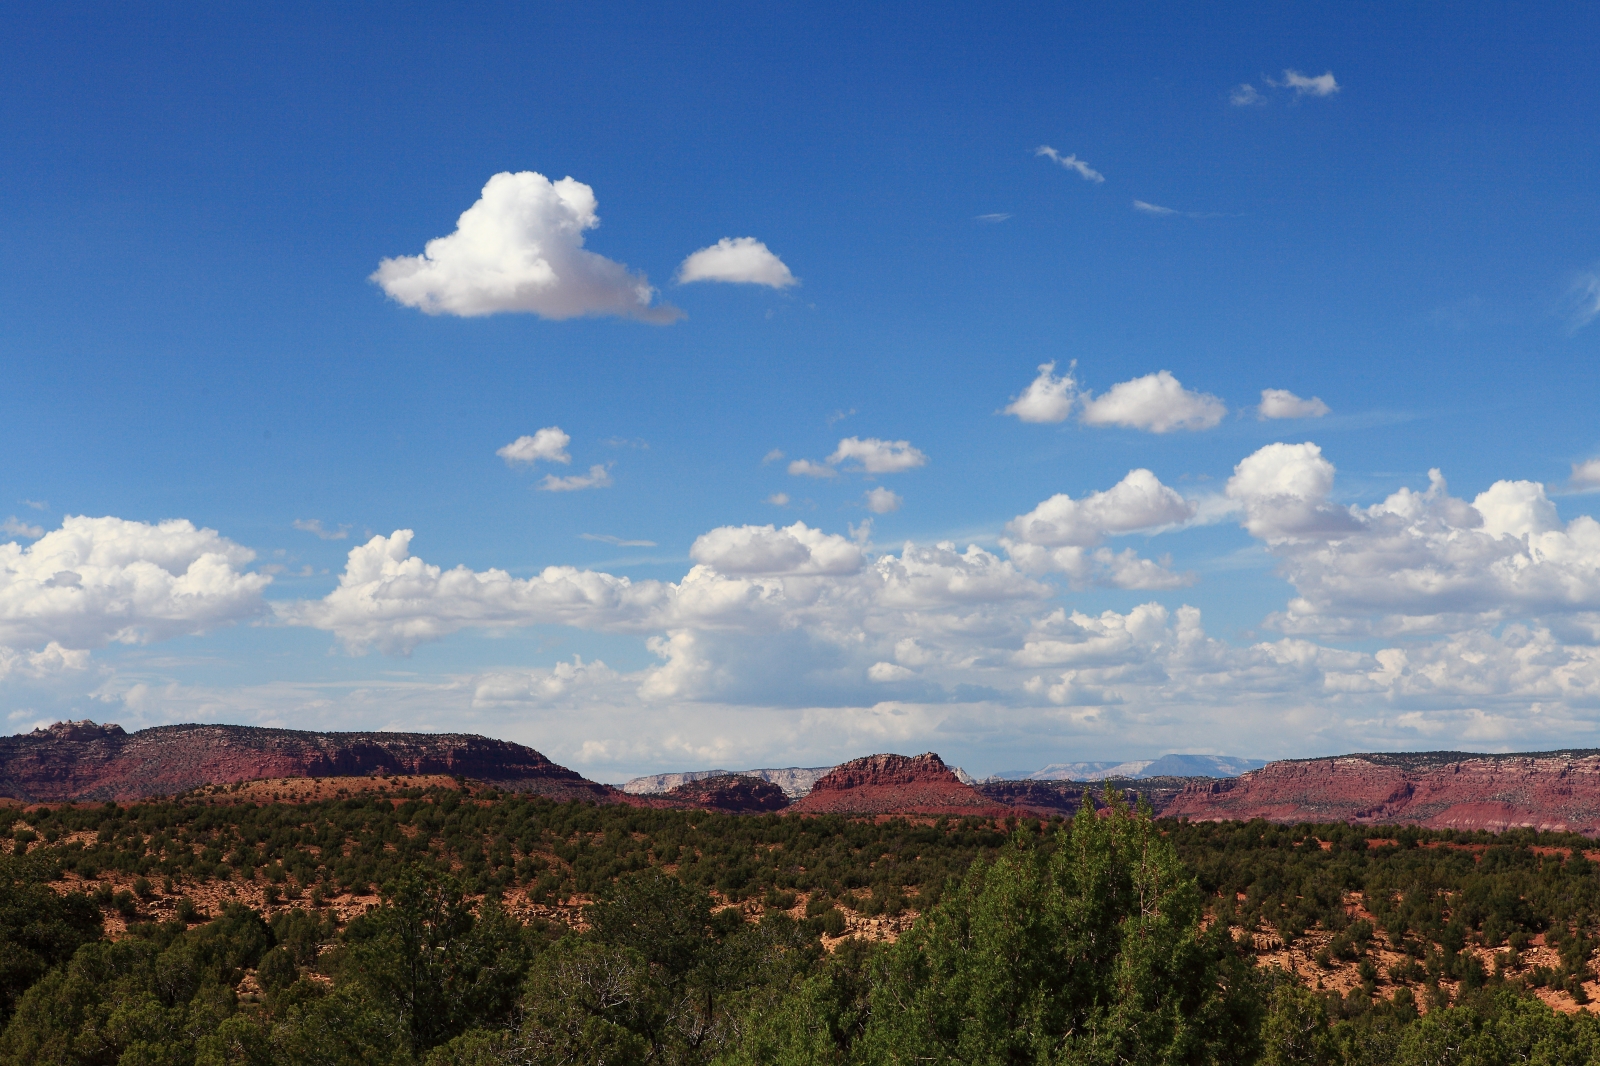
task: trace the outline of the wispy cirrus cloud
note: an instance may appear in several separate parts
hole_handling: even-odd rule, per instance
[[[1285,69],[1282,80],[1271,84],[1293,90],[1297,97],[1302,96],[1325,97],[1338,93],[1341,89],[1331,71],[1315,76],[1309,76],[1292,69]]]
[[[1578,276],[1570,287],[1568,295],[1571,308],[1570,321],[1570,331],[1575,332],[1585,327],[1600,316],[1600,271],[1590,271]]]
[[[1074,154],[1063,155],[1051,146],[1042,145],[1035,149],[1035,156],[1048,158],[1064,168],[1078,174],[1086,180],[1097,184],[1105,181],[1104,176]]]
[[[577,535],[582,539],[603,543],[619,547],[658,547],[657,542],[643,539],[624,539],[613,535],[605,534],[581,533]]]
[[[537,487],[542,491],[561,492],[609,487],[613,484],[608,465],[595,464],[590,467],[587,474],[563,476],[547,475]]]
[[[341,525],[335,529],[326,529],[320,519],[295,519],[291,524],[294,529],[310,533],[325,541],[335,541],[347,539],[351,527],[348,523]]]
[[[1258,408],[1258,420],[1319,418],[1328,414],[1331,408],[1318,397],[1304,399],[1287,390],[1277,389],[1262,389],[1261,402]]]

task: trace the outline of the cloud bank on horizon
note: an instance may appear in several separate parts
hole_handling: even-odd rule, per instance
[[[938,739],[962,743],[993,729],[1233,731],[1289,720],[1337,745],[1408,734],[1418,742],[1495,744],[1508,736],[1556,739],[1582,727],[1600,692],[1600,521],[1582,514],[1562,522],[1543,484],[1502,479],[1470,500],[1454,497],[1437,469],[1421,491],[1406,487],[1367,507],[1336,501],[1336,469],[1316,443],[1269,443],[1243,458],[1220,490],[1186,496],[1141,467],[1107,488],[1076,497],[1059,492],[1008,522],[995,550],[945,541],[885,547],[806,524],[718,526],[689,546],[690,568],[674,580],[644,579],[562,565],[522,578],[502,569],[444,568],[415,554],[411,529],[373,537],[350,549],[336,588],[321,598],[267,599],[272,577],[250,569],[255,553],[193,523],[70,517],[30,545],[0,545],[0,680],[91,688],[108,709],[136,710],[153,698],[148,687],[120,685],[96,672],[90,653],[116,642],[146,644],[248,623],[324,631],[348,654],[404,656],[467,631],[502,632],[552,626],[642,640],[655,664],[627,670],[580,657],[548,668],[494,669],[458,677],[442,689],[413,686],[406,699],[550,716],[555,750],[581,764],[650,759],[651,753],[758,758],[824,727],[837,742],[869,747]],[[1064,591],[1099,586],[1140,592],[1185,589],[1197,579],[1118,541],[1180,538],[1220,517],[1235,521],[1277,564],[1295,593],[1265,623],[1282,635],[1236,644],[1209,634],[1200,608],[1151,601],[1092,614],[1061,604]],[[839,453],[880,472],[916,465],[909,443],[847,437]],[[217,692],[170,687],[163,705],[194,710],[215,704]],[[761,725],[761,737],[732,742],[716,725],[730,714]]]

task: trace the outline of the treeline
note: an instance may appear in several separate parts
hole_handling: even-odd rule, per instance
[[[1552,1012],[1531,994],[1540,985],[1582,991],[1600,915],[1596,870],[1577,837],[1158,822],[1119,807],[1064,822],[885,824],[592,807],[445,792],[307,805],[221,806],[175,803],[30,812],[0,873],[0,1064],[626,1064],[1316,1063],[1321,1065],[1600,1062],[1600,1021]],[[1259,966],[1235,927],[1270,929],[1290,943],[1316,933],[1327,963],[1369,964],[1379,945],[1400,953],[1411,967],[1399,976],[1372,973],[1347,996],[1305,988],[1282,971]],[[58,892],[64,871],[139,880],[150,895],[218,877],[278,887],[284,901],[265,916],[239,904],[148,922],[139,892]],[[918,921],[892,945],[844,938],[839,907],[918,910]],[[587,899],[574,925],[517,921],[499,902],[508,889]],[[326,896],[376,882],[384,904],[341,925]],[[1508,960],[1538,935],[1561,950],[1559,968],[1518,976]],[[101,917],[122,907],[127,935],[105,940]],[[1358,891],[1374,920],[1352,920],[1346,900]]]
[[[868,913],[897,913],[909,905],[927,905],[977,857],[991,855],[1006,840],[1007,828],[976,817],[917,826],[902,819],[880,824],[830,816],[805,819],[553,802],[545,799],[439,789],[302,804],[221,804],[165,802],[83,808],[64,807],[33,812],[17,839],[47,846],[63,870],[89,880],[108,874],[143,877],[153,882],[266,881],[270,896],[317,905],[340,893],[365,894],[408,869],[452,873],[468,894],[497,895],[518,887],[538,904],[594,894],[623,875],[655,866],[674,866],[683,881],[713,890],[730,903],[760,898],[775,890],[857,896]]]

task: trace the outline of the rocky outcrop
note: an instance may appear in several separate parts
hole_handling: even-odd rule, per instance
[[[745,775],[728,774],[686,782],[668,791],[664,798],[676,805],[682,805],[735,814],[756,813],[774,813],[789,807],[790,800],[781,787],[768,781]]]
[[[1357,824],[1400,824],[1436,828],[1501,830],[1529,828],[1600,835],[1600,750],[1583,750],[1502,755],[1443,752],[1411,754],[1363,754],[1321,759],[1280,761],[1230,780],[1191,784],[1163,810],[1166,816],[1197,820],[1262,819],[1282,823],[1342,821]]]
[[[830,771],[831,767],[789,767],[734,771],[722,770],[692,771],[649,775],[632,779],[622,786],[622,790],[631,795],[650,795],[665,794],[682,785],[715,777],[740,776],[755,778],[776,785],[792,800],[805,795],[816,781]]]
[[[226,725],[173,725],[127,733],[117,726],[82,722],[58,724],[0,740],[0,795],[29,802],[130,800],[174,794],[205,785],[271,778],[442,774],[466,777],[510,791],[532,793],[560,800],[582,800],[606,803],[626,800],[618,790],[586,779],[526,746],[475,735],[371,732],[315,732]]]
[[[1093,783],[1037,780],[993,780],[977,784],[976,789],[992,802],[1040,817],[1059,815],[1070,817],[1076,814],[1087,796],[1097,809],[1105,805],[1104,798],[1107,786],[1127,805],[1134,806],[1142,799],[1149,804],[1154,814],[1159,817],[1190,786],[1200,781],[1208,782],[1213,779],[1157,777],[1137,780],[1125,778]]]
[[[787,809],[794,814],[842,814],[856,816],[880,815],[1001,817],[1017,811],[994,802],[973,787],[963,783],[937,754],[927,753],[914,757],[891,754],[874,755],[841,764],[819,779],[805,797]]]

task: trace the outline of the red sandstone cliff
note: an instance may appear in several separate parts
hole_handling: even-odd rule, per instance
[[[1600,835],[1600,750],[1481,756],[1466,753],[1374,754],[1276,762],[1233,779],[1188,786],[1161,814],[1204,821],[1260,818],[1279,823],[1344,821],[1359,824],[1404,824],[1435,828],[1503,830],[1522,827]]]
[[[689,806],[728,813],[771,813],[783,810],[791,804],[782,787],[759,778],[730,774],[687,782],[669,791],[661,798],[675,806]]]
[[[962,816],[1000,817],[1017,811],[995,803],[972,787],[962,783],[937,754],[927,753],[914,757],[890,754],[873,755],[841,764],[818,780],[807,795],[788,808],[789,812],[799,814]]]
[[[223,725],[179,725],[150,728],[130,734],[115,725],[60,723],[33,733],[0,738],[0,795],[31,802],[128,800],[173,794],[203,785],[279,777],[340,777],[372,774],[444,774],[468,777],[511,791],[533,793],[560,800],[626,801],[619,790],[592,782],[523,745],[473,735],[369,732],[331,733]]]

